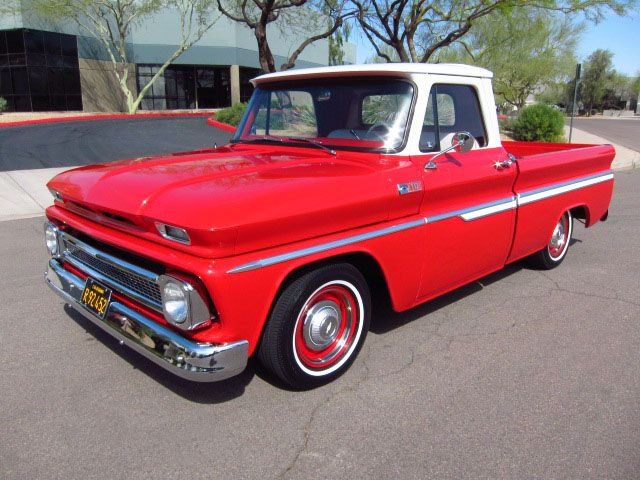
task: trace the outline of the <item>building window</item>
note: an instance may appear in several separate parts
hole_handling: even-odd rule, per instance
[[[0,31],[0,95],[7,100],[9,111],[51,111],[82,110],[82,101],[76,36],[25,29],[16,30]]]
[[[141,110],[196,109],[219,108],[229,106],[231,101],[230,88],[230,76],[229,67],[219,67],[184,65],[171,65],[165,71],[152,85],[147,92],[141,103]],[[137,69],[138,92],[142,90],[158,72],[160,65],[150,65],[138,64]]]
[[[241,102],[248,102],[253,92],[254,88],[250,81],[252,79],[260,75],[263,72],[259,69],[243,67],[240,67],[239,71],[240,81],[240,98]]]

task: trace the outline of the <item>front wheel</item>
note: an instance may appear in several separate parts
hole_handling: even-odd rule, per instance
[[[546,269],[550,269],[554,268],[560,264],[566,256],[572,236],[573,218],[570,211],[566,211],[560,218],[554,229],[549,242],[546,247],[527,258],[527,262],[535,268]]]
[[[337,264],[323,267],[305,274],[288,285],[278,298],[265,328],[258,350],[258,356],[264,367],[291,388],[311,388],[327,383],[346,371],[357,355],[364,341],[369,327],[371,312],[371,300],[368,286],[360,271],[350,264]]]

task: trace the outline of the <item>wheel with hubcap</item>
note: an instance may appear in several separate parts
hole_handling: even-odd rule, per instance
[[[360,271],[350,264],[335,264],[308,272],[289,284],[279,296],[264,330],[261,342],[258,348],[258,356],[264,366],[288,386],[294,388],[311,388],[327,383],[342,374],[352,363],[364,342],[370,321],[371,300],[368,286]]]
[[[568,250],[572,236],[573,218],[570,211],[565,211],[555,226],[550,240],[546,247],[527,258],[528,263],[535,268],[546,269],[552,269],[559,265],[564,259]]]

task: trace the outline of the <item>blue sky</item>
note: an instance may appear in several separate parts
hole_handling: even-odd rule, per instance
[[[603,21],[597,24],[588,23],[579,45],[577,55],[583,61],[590,53],[599,48],[611,50],[614,54],[614,67],[622,74],[634,76],[640,73],[640,13],[636,13],[631,16],[621,17],[611,15]]]
[[[578,45],[576,54],[580,62],[585,60],[588,55],[598,48],[607,49],[614,53],[614,68],[624,75],[633,76],[640,74],[640,13],[636,12],[631,15],[623,17],[611,14],[597,24],[587,21],[585,30]],[[355,29],[350,41],[358,43],[358,62],[362,63],[373,56],[374,52],[367,39]]]

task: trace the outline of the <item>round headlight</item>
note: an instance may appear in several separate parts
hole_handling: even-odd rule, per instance
[[[166,319],[170,322],[176,324],[182,324],[187,320],[189,307],[188,296],[180,284],[171,280],[169,280],[164,283],[162,295],[163,303],[163,307]]]
[[[47,249],[50,254],[54,256],[58,254],[58,229],[53,223],[47,222],[45,225],[45,240]]]

